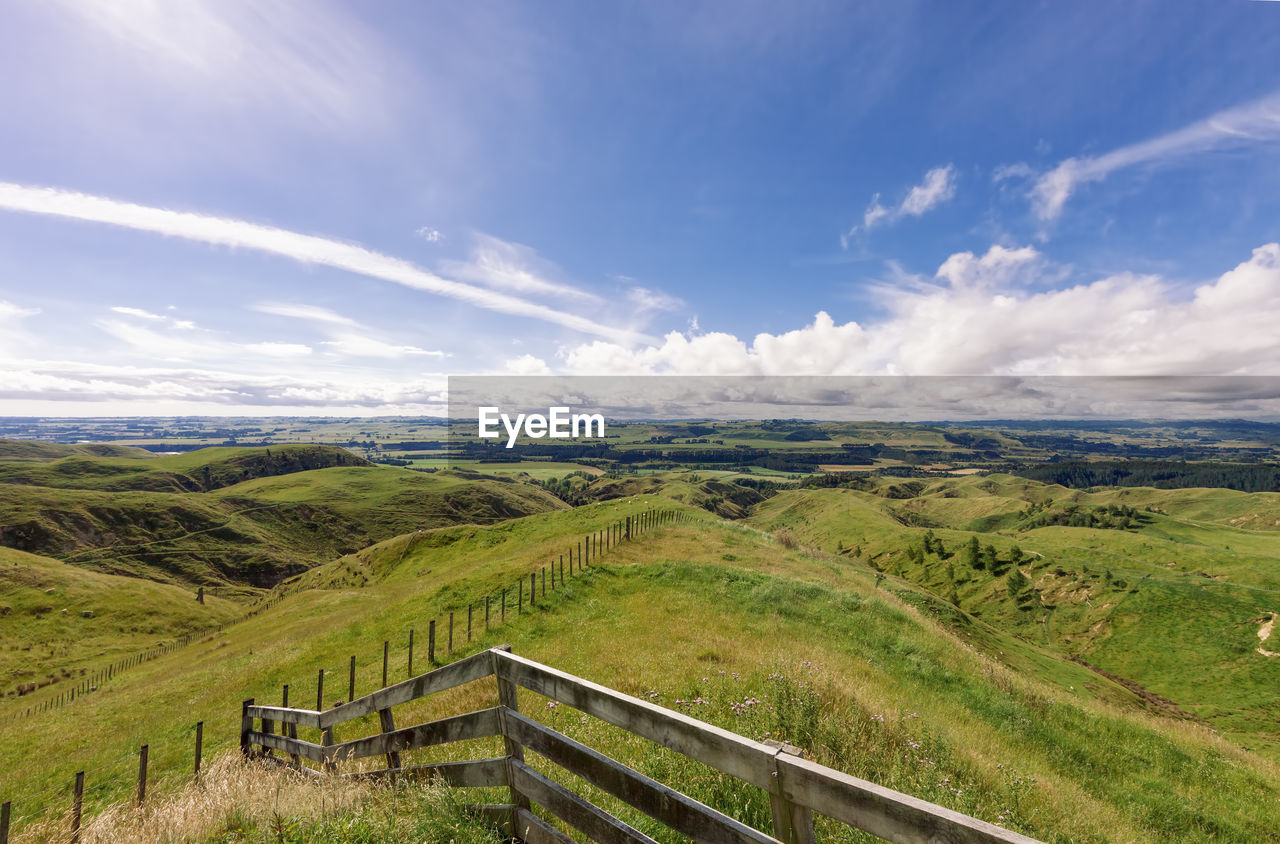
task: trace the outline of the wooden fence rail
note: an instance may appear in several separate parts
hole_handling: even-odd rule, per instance
[[[322,769],[302,768],[313,775],[334,774],[341,762],[385,755],[388,767],[340,775],[370,777],[429,776],[459,787],[507,787],[511,803],[480,808],[525,842],[564,844],[571,839],[531,813],[534,804],[593,840],[603,842],[651,842],[651,838],[525,763],[527,749],[690,839],[711,844],[808,844],[814,840],[812,813],[819,813],[892,842],[958,844],[1034,844],[1034,839],[803,759],[794,747],[759,742],[519,656],[505,646],[487,650],[325,711],[254,705],[250,699],[242,707],[241,748],[247,756],[260,756],[260,749],[278,751],[319,764]],[[520,713],[515,689],[525,689],[595,717],[762,789],[770,799],[774,829],[765,834]],[[492,676],[497,680],[498,705],[409,727],[391,728],[390,708]],[[505,757],[401,767],[399,752],[495,735],[504,739]],[[381,733],[334,743],[333,728],[375,712],[383,714]],[[322,731],[320,744],[285,735],[284,724]],[[274,763],[299,767],[277,757]]]

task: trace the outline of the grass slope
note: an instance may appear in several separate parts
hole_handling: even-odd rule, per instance
[[[111,458],[61,457],[49,463],[0,463],[0,546],[51,556],[98,571],[139,576],[162,582],[264,588],[318,564],[389,537],[415,529],[468,522],[488,523],[510,517],[564,508],[564,502],[535,485],[494,478],[470,482],[449,471],[429,474],[371,465],[339,448],[298,446],[282,448],[217,448],[146,460]]]
[[[818,761],[1051,841],[1254,841],[1272,838],[1280,820],[1277,765],[1227,742],[1201,725],[1149,713],[1129,689],[957,610],[893,575],[881,582],[862,560],[789,547],[751,526],[724,523],[696,510],[703,521],[660,530],[616,550],[602,564],[549,596],[535,611],[460,646],[454,657],[509,640],[517,652],[749,735],[792,740]],[[76,769],[106,766],[90,779],[90,806],[127,794],[136,747],[148,741],[157,771],[187,769],[193,721],[204,718],[209,751],[235,745],[241,698],[278,701],[281,683],[292,683],[294,700],[311,706],[318,669],[331,671],[328,699],[344,699],[347,657],[356,654],[358,695],[380,684],[382,641],[393,642],[393,677],[405,674],[403,645],[407,632],[549,561],[585,533],[654,503],[626,498],[486,527],[453,527],[396,538],[308,573],[305,587],[220,635],[122,675],[102,692],[0,737],[0,792],[14,797],[16,812],[41,789],[62,789]],[[522,693],[521,709],[708,803],[757,824],[767,824],[768,803],[751,790],[564,708]],[[397,723],[407,724],[492,703],[491,681],[397,709]],[[491,742],[407,753],[405,764],[502,752]],[[825,824],[818,832],[823,840],[866,840]],[[628,811],[621,813],[661,840],[674,840]],[[51,764],[38,768],[21,763],[36,747]],[[338,741],[375,728],[370,722],[339,730]]]
[[[1280,661],[1258,653],[1258,628],[1280,605],[1280,548],[1275,541],[1274,514],[1280,506],[1280,495],[1204,490],[1109,489],[1083,492],[1005,476],[927,482],[874,482],[867,488],[787,491],[759,506],[750,523],[771,531],[787,530],[801,541],[847,558],[854,558],[916,583],[987,623],[1046,649],[1079,659],[1146,689],[1149,702],[1202,719],[1242,744],[1280,754],[1275,688],[1280,681]],[[1128,530],[1035,524],[1047,514],[1094,512],[1113,506],[1134,507],[1139,517]],[[972,567],[966,548],[974,537],[997,552],[997,569]],[[941,542],[944,553],[921,552],[926,534]],[[1023,556],[1014,566],[1015,546]]]
[[[234,603],[209,595],[201,606],[190,590],[140,579],[84,571],[59,561],[0,547],[0,694],[16,697],[18,685],[36,683],[38,691],[20,698],[17,705],[27,707],[63,690],[63,682],[176,636],[215,627],[240,616],[243,610]]]

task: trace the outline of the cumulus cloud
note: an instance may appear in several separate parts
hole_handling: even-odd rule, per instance
[[[17,211],[103,223],[218,245],[252,249],[279,255],[301,262],[329,266],[457,300],[485,309],[544,321],[594,336],[606,337],[617,342],[635,342],[636,333],[602,324],[597,320],[495,291],[439,277],[406,261],[343,242],[238,220],[145,206],[58,189],[36,187],[0,182],[0,208]],[[491,278],[500,274],[509,281],[520,278],[520,270],[503,263],[503,250],[498,249]],[[536,290],[538,281],[533,275],[528,276],[529,290]]]
[[[1038,281],[1054,272],[1035,249],[994,246],[984,254],[959,253],[945,260],[934,275],[910,288],[883,288],[879,291],[887,316],[876,321],[840,323],[822,311],[807,326],[779,334],[760,333],[748,342],[728,333],[671,332],[658,343],[632,348],[601,341],[571,347],[562,353],[564,371],[573,374],[870,375],[882,374],[1149,375],[1174,374],[1280,374],[1280,347],[1273,326],[1280,323],[1280,244],[1271,243],[1255,249],[1249,260],[1198,288],[1189,299],[1157,276],[1121,274],[1062,289],[1039,290]]]
[[[530,375],[547,375],[551,373],[551,369],[545,361],[530,354],[525,354],[504,362],[504,370],[506,374],[523,376]]]
[[[921,183],[912,187],[898,205],[890,207],[881,204],[879,193],[874,194],[864,214],[862,223],[854,226],[841,237],[842,245],[847,247],[848,239],[860,230],[867,231],[877,226],[894,223],[907,216],[919,217],[954,197],[956,186],[955,169],[952,163],[927,171]]]
[[[444,235],[439,231],[429,226],[423,226],[415,230],[415,235],[419,238],[430,243],[437,243],[444,239]]]
[[[1114,150],[1096,157],[1068,158],[1036,179],[1030,194],[1035,215],[1043,222],[1053,221],[1059,216],[1065,204],[1081,185],[1103,180],[1115,171],[1134,166],[1159,164],[1218,149],[1280,140],[1280,91],[1244,105],[1228,109],[1172,132]]]

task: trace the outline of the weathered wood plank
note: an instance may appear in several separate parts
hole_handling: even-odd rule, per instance
[[[500,678],[504,677],[519,685],[601,719],[769,791],[775,788],[772,772],[773,749],[723,729],[506,652],[493,652]]]
[[[336,744],[326,747],[326,762],[339,762],[465,740],[500,735],[499,706],[447,718],[386,733]]]
[[[898,844],[1039,844],[1036,840],[954,811],[796,757],[781,755],[777,760],[781,789],[786,799]]]
[[[482,652],[370,694],[319,714],[319,728],[329,727],[391,707],[492,675],[492,661],[487,652]]]
[[[529,767],[524,763],[512,760],[509,764],[514,788],[596,842],[603,844],[657,844],[656,841]]]
[[[515,835],[526,844],[574,844],[573,839],[534,815],[531,811],[520,808],[516,810],[516,828]]]
[[[778,844],[776,839],[693,799],[519,713],[505,712],[504,716],[507,733],[526,748],[535,752],[688,837],[707,844]]]
[[[357,779],[370,778],[377,779],[403,776],[426,779],[438,777],[452,787],[499,787],[508,785],[506,757],[496,757],[487,759],[417,765],[404,768],[389,768],[372,771],[341,774],[342,778]]]
[[[265,719],[277,721],[287,724],[293,724],[307,727],[320,728],[320,713],[314,710],[294,709],[282,707],[266,706],[249,706],[247,715],[251,718]]]
[[[325,748],[321,745],[280,735],[263,733],[256,731],[249,731],[248,738],[250,745],[259,745],[306,758],[318,762],[325,762]]]

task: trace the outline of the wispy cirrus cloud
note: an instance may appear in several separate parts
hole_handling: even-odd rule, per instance
[[[956,188],[956,172],[952,163],[927,171],[921,183],[911,187],[899,204],[889,207],[882,204],[879,193],[874,194],[865,212],[861,223],[855,225],[841,237],[842,246],[847,248],[849,238],[858,232],[893,223],[906,217],[919,217],[954,197]]]
[[[588,334],[627,343],[643,338],[632,331],[601,324],[598,320],[539,304],[495,290],[442,278],[409,262],[348,243],[239,220],[146,206],[65,190],[0,182],[0,208],[9,210],[103,223],[223,246],[246,248],[279,255],[304,263],[324,265],[402,285],[417,290],[454,299],[484,309],[543,321]],[[510,279],[520,276],[518,270],[507,271],[499,260],[494,271]],[[537,289],[537,278],[530,276],[526,283]]]
[[[252,310],[264,313],[296,319],[328,324],[356,327],[361,325],[358,321],[329,309],[314,305],[294,303],[262,302],[249,306]]]
[[[1134,166],[1159,164],[1219,149],[1280,141],[1280,91],[1246,104],[1224,110],[1175,131],[1116,149],[1102,155],[1091,157],[1068,158],[1036,179],[1030,193],[1034,214],[1042,222],[1052,222],[1059,217],[1065,204],[1081,185],[1104,180],[1113,172]]]
[[[599,303],[599,297],[564,280],[564,273],[558,266],[542,257],[533,249],[522,244],[506,241],[488,234],[476,233],[469,259],[462,261],[446,261],[441,264],[445,271],[456,277],[494,289],[507,290],[523,294],[539,294]]]

